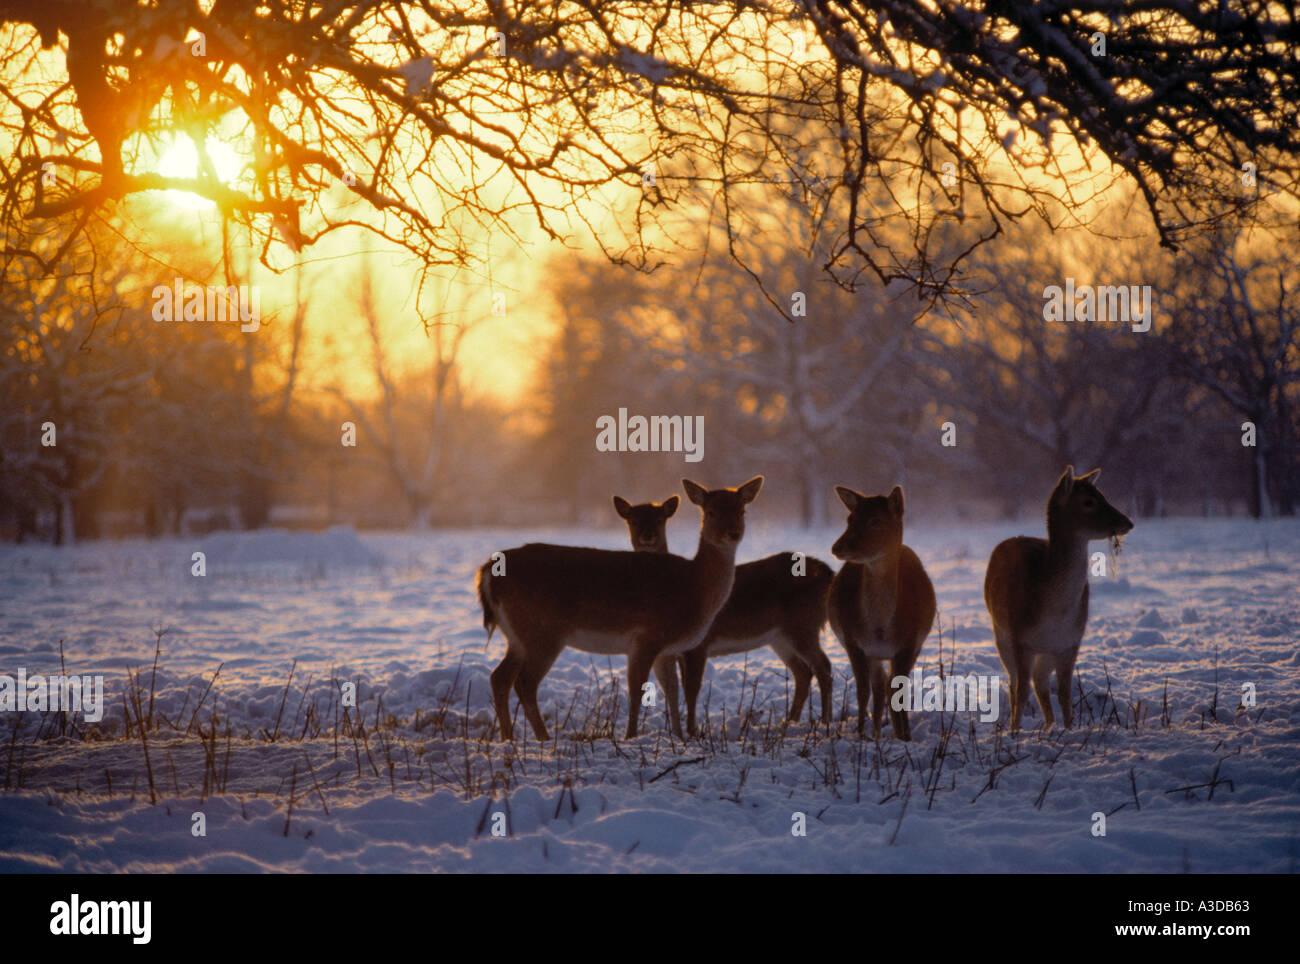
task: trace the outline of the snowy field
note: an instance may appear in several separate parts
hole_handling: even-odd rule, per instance
[[[642,737],[625,743],[624,661],[566,651],[540,688],[554,740],[539,746],[519,716],[514,747],[493,742],[488,675],[504,651],[500,634],[487,645],[471,577],[491,551],[534,539],[625,548],[624,531],[395,534],[220,534],[197,539],[92,543],[70,548],[0,545],[0,673],[105,674],[107,709],[98,725],[43,712],[0,713],[0,869],[7,871],[829,871],[1294,872],[1300,859],[1300,526],[1295,521],[1139,520],[1118,561],[1118,578],[1094,579],[1092,616],[1078,662],[1075,730],[1042,734],[1032,698],[1027,731],[1010,739],[1005,688],[997,725],[969,713],[913,713],[913,743],[858,741],[847,721],[833,732],[781,723],[791,684],[770,650],[712,661],[700,700],[706,733],[684,745],[667,735],[662,708],[652,712]],[[1002,674],[982,598],[983,565],[997,540],[1016,533],[1041,534],[1040,521],[907,531],[938,589],[941,626],[924,645],[922,671]],[[827,560],[836,531],[765,530],[756,518],[741,548],[742,561],[780,550],[801,550]],[[855,700],[847,659],[828,629],[822,641],[835,666],[835,715],[852,719]],[[669,534],[675,551],[693,550],[695,520],[675,518]],[[359,681],[358,707],[342,713],[339,683]],[[191,553],[206,552],[207,576],[191,576]],[[1094,813],[1106,814],[1106,836],[1094,836]],[[1242,707],[1243,683],[1255,687],[1255,705]],[[207,835],[192,833],[199,812]],[[792,834],[802,813],[807,835]]]

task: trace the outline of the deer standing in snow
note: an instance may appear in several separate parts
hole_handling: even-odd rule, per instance
[[[873,738],[879,739],[884,709],[891,701],[891,679],[909,676],[935,620],[936,602],[933,587],[918,556],[902,542],[904,503],[903,490],[896,485],[888,496],[866,496],[841,485],[834,489],[850,513],[845,530],[833,546],[832,554],[846,562],[832,581],[828,610],[831,626],[849,656],[856,683],[859,736],[864,733],[868,695],[875,697],[872,706]],[[910,740],[910,727],[906,709],[891,709],[894,736],[901,740]]]
[[[821,698],[821,721],[830,723],[833,677],[831,662],[820,646],[820,631],[826,620],[826,599],[833,572],[826,563],[808,556],[796,560],[790,553],[781,553],[737,566],[731,595],[702,643],[679,657],[687,710],[687,734],[696,736],[696,705],[708,659],[770,646],[790,671],[795,687],[787,719],[797,722],[809,694],[815,674]],[[660,503],[631,504],[617,495],[613,499],[616,511],[626,522],[635,552],[668,553],[666,524],[679,505],[675,495]]]
[[[1063,725],[1067,730],[1072,726],[1071,679],[1088,616],[1089,586],[1087,571],[1089,540],[1118,539],[1133,529],[1132,521],[1108,503],[1095,485],[1100,468],[1076,478],[1068,465],[1049,497],[1047,508],[1047,539],[1018,536],[999,543],[989,559],[983,593],[992,620],[996,646],[1011,683],[1011,732],[1018,731],[1028,695],[1028,682],[1031,677],[1047,730],[1055,724],[1050,697],[1050,677],[1054,670]]]
[[[496,555],[478,570],[477,588],[489,637],[498,625],[506,638],[506,654],[490,678],[502,739],[513,739],[508,697],[513,686],[537,739],[548,740],[548,731],[536,702],[539,684],[566,646],[598,654],[626,654],[628,661],[629,718],[626,737],[635,738],[643,688],[652,667],[668,700],[671,726],[679,734],[675,657],[701,643],[733,589],[736,549],[744,534],[744,509],[760,491],[764,477],[758,476],[738,487],[708,490],[684,478],[683,489],[702,514],[699,544],[694,557],[529,543]]]

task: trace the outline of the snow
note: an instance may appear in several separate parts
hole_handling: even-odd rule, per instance
[[[627,46],[621,46],[618,50],[617,61],[620,68],[627,73],[637,75],[656,85],[666,82],[674,73],[674,65],[659,58]]]
[[[1118,579],[1093,579],[1092,615],[1076,671],[1083,693],[1077,729],[1043,734],[1031,699],[1028,730],[1013,740],[1004,730],[1010,707],[1003,689],[1000,727],[970,714],[913,713],[913,743],[858,741],[847,723],[831,739],[804,722],[781,728],[789,687],[784,668],[769,650],[712,661],[699,703],[709,730],[700,741],[673,741],[658,707],[638,740],[625,741],[624,661],[566,651],[541,686],[541,703],[559,737],[540,747],[519,717],[514,747],[493,742],[488,676],[503,651],[499,634],[486,647],[472,574],[493,550],[535,540],[624,548],[624,531],[466,531],[411,534],[257,532],[165,540],[86,543],[73,548],[0,545],[0,674],[103,673],[108,707],[103,724],[60,732],[53,715],[0,713],[0,871],[885,871],[1294,872],[1300,852],[1300,599],[1295,592],[1300,530],[1295,520],[1140,520],[1118,559]],[[907,537],[936,583],[941,625],[922,650],[920,670],[1003,675],[982,601],[983,565],[996,542],[1011,534],[1041,534],[1040,522],[909,528]],[[825,558],[837,533],[766,527],[757,508],[741,551],[742,561],[783,549]],[[137,674],[143,712],[155,714],[146,745],[122,732],[128,670]],[[822,642],[836,669],[835,713],[852,715],[856,704],[846,658],[828,629]],[[362,727],[335,726],[340,681],[357,681]],[[669,531],[678,552],[694,546],[694,522],[680,512]],[[206,553],[207,577],[191,576],[192,553]],[[1240,708],[1244,683],[1253,686],[1257,705]],[[1106,836],[1093,836],[1095,813],[1106,814]],[[191,834],[196,812],[206,821],[206,837]],[[791,835],[802,813],[807,836]]]
[[[432,58],[425,56],[406,61],[398,67],[397,71],[403,79],[404,90],[407,95],[413,97],[421,96],[427,91],[432,79],[434,68]]]
[[[1158,609],[1151,609],[1144,614],[1138,621],[1137,625],[1142,628],[1161,629],[1168,628],[1168,624]]]
[[[219,564],[239,566],[254,563],[292,563],[300,565],[337,568],[370,566],[378,563],[381,559],[363,544],[353,528],[339,525],[322,533],[289,531],[282,529],[267,529],[250,532],[215,532],[201,543],[201,550]]]

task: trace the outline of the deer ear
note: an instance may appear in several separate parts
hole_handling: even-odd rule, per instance
[[[678,496],[674,494],[666,499],[661,506],[661,514],[664,519],[669,518],[674,515],[679,505],[680,500]]]
[[[845,486],[837,485],[834,490],[842,502],[850,511],[854,510],[863,497],[855,491]]]
[[[902,517],[904,510],[904,498],[902,488],[896,485],[891,491],[888,497],[888,502],[890,510],[897,516]]]
[[[738,488],[738,492],[744,503],[750,503],[755,499],[763,484],[765,478],[761,475],[758,475],[748,481]]]
[[[1052,502],[1058,504],[1064,504],[1068,499],[1071,493],[1075,479],[1073,465],[1068,465],[1054,488],[1051,498]]]
[[[699,506],[703,506],[704,502],[704,498],[707,492],[703,487],[688,479],[681,479],[683,488],[691,502]]]
[[[615,508],[620,517],[627,519],[631,506],[626,500],[617,495],[613,495],[613,503]]]

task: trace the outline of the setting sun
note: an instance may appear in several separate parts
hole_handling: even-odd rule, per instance
[[[198,152],[192,139],[184,135],[175,135],[160,157],[157,171],[167,178],[195,178],[200,176]],[[231,147],[222,141],[208,139],[205,146],[219,181],[226,185],[239,175],[242,165],[239,157]],[[164,192],[170,201],[178,206],[193,210],[205,210],[214,207],[214,202],[188,191],[171,190]]]

